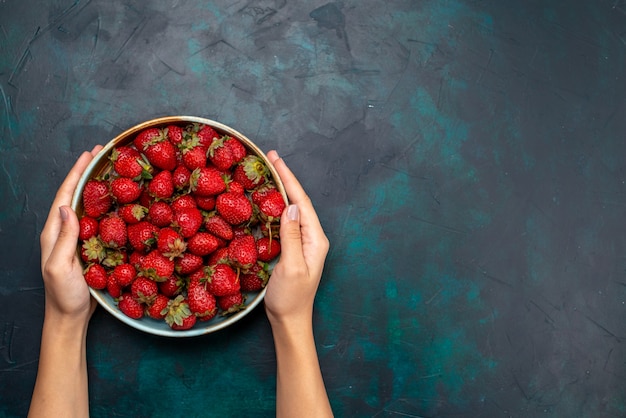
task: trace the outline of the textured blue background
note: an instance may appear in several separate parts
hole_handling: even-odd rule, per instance
[[[142,121],[156,116],[186,114],[211,118],[237,128],[265,150],[277,149],[293,168],[312,197],[333,246],[316,303],[315,324],[320,360],[336,416],[417,417],[626,417],[626,163],[626,101],[626,0],[564,2],[471,0],[309,1],[71,1],[1,0],[0,5],[0,327],[0,416],[14,417],[26,414],[36,373],[43,304],[38,238],[55,191],[78,154]],[[269,326],[261,308],[235,326],[211,336],[179,341],[143,335],[97,310],[90,327],[88,353],[93,417],[229,416],[274,416],[275,361]]]

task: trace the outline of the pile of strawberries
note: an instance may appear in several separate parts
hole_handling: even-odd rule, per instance
[[[145,316],[164,321],[174,330],[190,329],[199,321],[207,321],[219,315],[229,315],[244,308],[247,293],[260,291],[268,281],[271,261],[280,254],[279,221],[285,205],[284,197],[277,189],[263,160],[249,150],[236,138],[219,134],[209,125],[191,123],[183,126],[172,124],[164,128],[147,128],[138,133],[131,143],[113,148],[105,174],[87,181],[82,194],[83,215],[80,219],[80,255],[85,264],[84,276],[87,283],[93,289],[106,290],[116,300],[119,310],[131,318],[138,319]]]

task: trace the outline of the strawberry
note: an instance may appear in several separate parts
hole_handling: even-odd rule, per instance
[[[267,222],[272,222],[281,218],[282,213],[286,206],[284,199],[281,193],[276,189],[269,189],[264,195],[258,205],[259,212],[262,219]]]
[[[174,191],[174,185],[171,171],[163,170],[154,176],[152,180],[148,183],[147,189],[150,195],[158,199],[168,199],[173,195]]]
[[[228,257],[228,248],[226,247],[222,247],[224,248],[219,248],[209,256],[207,264],[210,266],[214,266],[218,264],[223,263],[227,264],[230,263],[230,259]]]
[[[196,281],[190,283],[190,286],[188,290],[188,301],[191,312],[197,316],[199,321],[207,321],[213,318],[217,313],[216,301],[215,296],[210,293],[205,287],[205,286]]]
[[[218,264],[212,267],[208,267],[209,282],[208,289],[214,295],[219,297],[236,293],[240,291],[240,282],[237,274],[228,264]]]
[[[223,192],[226,188],[226,183],[220,171],[213,167],[201,167],[196,169],[191,173],[190,182],[190,191],[199,196],[213,196]]]
[[[146,254],[142,251],[136,250],[130,253],[128,262],[136,268],[140,266],[141,265]]]
[[[174,223],[179,229],[181,234],[184,238],[188,238],[195,234],[199,229],[202,225],[203,221],[203,216],[199,209],[195,208],[186,208],[175,212],[174,219]]]
[[[161,129],[155,128],[148,128],[143,130],[137,135],[133,141],[135,148],[140,152],[144,152],[148,148],[151,143],[162,141],[165,139],[164,133]]]
[[[157,283],[150,279],[145,277],[140,276],[135,279],[132,283],[130,289],[132,297],[141,303],[150,304],[154,301],[158,292],[158,287]]]
[[[195,196],[195,200],[198,207],[199,208],[206,211],[210,211],[214,209],[215,207],[216,197],[214,196]]]
[[[188,240],[188,246],[187,248],[190,253],[200,256],[205,256],[211,253],[217,249],[220,244],[219,240],[215,236],[210,233],[206,232],[198,232],[191,236]]]
[[[251,154],[243,158],[243,159],[236,167],[233,173],[233,179],[243,185],[246,190],[252,190],[261,185],[267,182],[269,174],[269,170],[261,158],[255,155]]]
[[[118,214],[124,221],[128,225],[137,223],[143,219],[146,215],[148,211],[147,208],[137,203],[132,203],[120,207],[118,210]]]
[[[162,282],[158,282],[159,291],[164,295],[170,298],[172,298],[178,295],[183,291],[184,281],[178,277],[174,274]]]
[[[174,186],[176,190],[182,190],[188,188],[191,174],[191,172],[188,168],[183,165],[178,165],[172,174],[172,178]]]
[[[260,291],[264,287],[265,287],[269,279],[269,264],[260,261],[252,265],[252,266],[240,275],[240,281],[241,291],[248,292]]]
[[[141,195],[142,191],[142,187],[136,182],[129,178],[124,177],[120,177],[115,179],[111,182],[110,187],[111,193],[116,200],[120,204],[125,204],[130,203],[138,199]]]
[[[98,235],[99,231],[99,222],[95,219],[88,216],[83,216],[79,221],[79,239],[84,241],[89,239]]]
[[[167,306],[170,300],[168,297],[162,294],[157,294],[153,301],[146,310],[146,314],[151,318],[155,319],[160,320],[164,319],[167,311]]]
[[[235,266],[245,269],[249,268],[256,262],[258,257],[256,243],[254,236],[246,234],[235,238],[228,244],[228,252],[229,258]]]
[[[245,296],[240,292],[220,297],[217,298],[217,303],[219,307],[222,311],[222,315],[226,316],[240,311],[245,309]]]
[[[192,314],[187,301],[183,295],[178,295],[175,299],[170,300],[166,308],[164,309],[165,313],[165,322],[173,329],[182,330],[192,328],[196,321],[196,316]]]
[[[84,278],[88,286],[94,289],[99,289],[97,290],[105,289],[107,284],[107,273],[105,269],[102,265],[98,264],[90,264],[86,269],[84,273]]]
[[[101,262],[106,256],[106,250],[103,242],[99,238],[94,236],[83,242],[81,249],[81,257],[86,263],[95,262]]]
[[[142,252],[146,252],[150,250],[156,241],[156,235],[159,230],[159,228],[147,221],[141,221],[136,224],[128,225],[127,230],[129,244],[136,250]]]
[[[204,224],[207,231],[218,237],[228,241],[232,240],[234,235],[232,226],[228,223],[225,219],[215,212],[212,212],[206,219]]]
[[[93,218],[98,218],[108,212],[112,205],[112,199],[109,190],[107,181],[91,179],[86,182],[82,195],[84,210],[85,214]]]
[[[246,196],[238,193],[231,192],[227,192],[219,195],[216,200],[216,207],[217,211],[226,221],[232,225],[239,225],[246,221],[250,220],[253,212],[253,208],[252,205]]]
[[[187,275],[192,273],[200,269],[203,265],[203,257],[193,254],[189,252],[185,252],[179,257],[175,259],[175,270],[178,274]]]
[[[168,125],[165,131],[167,138],[172,144],[177,145],[178,145],[183,141],[184,131],[181,127],[177,125],[171,124],[172,125]]]
[[[152,224],[159,227],[164,227],[168,226],[173,222],[174,218],[174,214],[173,210],[170,205],[163,201],[155,201],[149,209],[148,214],[149,219]]]
[[[183,147],[182,154],[182,160],[185,168],[192,171],[198,168],[205,167],[207,162],[206,148],[198,145],[187,145],[187,148]]]
[[[227,187],[227,191],[242,194],[246,193],[245,192],[245,190],[242,184],[234,180],[230,179],[228,182]]]
[[[127,241],[127,228],[125,222],[116,215],[102,218],[99,225],[99,234],[102,241],[107,247],[116,248],[123,247]]]
[[[132,179],[149,178],[151,177],[152,168],[148,162],[144,160],[140,153],[136,149],[126,146],[116,147],[113,151],[110,158],[113,163],[113,168],[120,176]]]
[[[281,248],[279,241],[270,237],[263,236],[259,238],[256,242],[258,256],[258,260],[268,262],[274,259],[280,254]]]
[[[130,292],[124,292],[118,299],[118,306],[119,310],[127,316],[134,319],[141,319],[144,315],[144,308],[142,304],[133,298]]]
[[[233,157],[234,163],[238,163],[248,154],[247,150],[243,144],[237,139],[229,136],[226,137],[224,143],[230,150]]]
[[[139,268],[139,275],[142,276],[147,277],[155,281],[160,282],[164,281],[174,273],[174,262],[157,250],[151,250],[143,259]]]
[[[215,139],[219,137],[218,133],[211,127],[207,125],[201,124],[193,124],[191,130],[196,133],[198,139],[201,145],[207,149]]]
[[[157,249],[165,256],[171,259],[181,256],[187,249],[187,244],[179,233],[171,228],[167,227],[162,229],[158,232],[157,239]]]
[[[174,199],[171,203],[171,208],[175,213],[183,209],[193,208],[196,209],[198,208],[196,200],[192,196],[185,194],[186,195],[181,195],[174,198]]]
[[[123,263],[115,267],[111,273],[111,275],[115,280],[118,285],[123,288],[130,285],[134,281],[137,276],[136,268],[131,264],[127,263]]]
[[[211,162],[218,170],[225,171],[229,169],[235,162],[235,159],[232,153],[231,148],[225,145],[225,141],[228,137],[223,135],[222,137],[215,139],[210,145],[207,152],[208,157]]]
[[[176,147],[161,134],[161,137],[154,138],[145,144],[143,150],[144,154],[151,165],[159,169],[169,171],[174,170],[177,164]]]
[[[107,282],[106,287],[108,294],[115,299],[119,298],[121,296],[122,292],[122,287],[118,284],[116,280],[113,276],[112,274],[109,274],[107,278]]]

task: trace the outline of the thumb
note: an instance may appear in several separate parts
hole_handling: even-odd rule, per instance
[[[302,262],[304,259],[302,247],[302,240],[300,226],[300,217],[298,205],[290,204],[283,212],[281,220],[280,228],[281,260],[289,264],[294,264]]]
[[[69,206],[61,206],[59,209],[62,222],[58,237],[50,257],[59,260],[65,259],[69,261],[75,256],[79,233],[79,221],[74,211]]]

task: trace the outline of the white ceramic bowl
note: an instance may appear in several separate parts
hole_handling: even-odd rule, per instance
[[[82,176],[73,197],[71,206],[81,218],[83,212],[82,201],[82,194],[85,184],[90,178],[98,176],[104,173],[110,165],[109,157],[114,148],[123,145],[131,144],[136,135],[141,131],[148,128],[163,128],[171,124],[184,125],[192,123],[204,124],[212,127],[217,133],[231,136],[238,139],[245,145],[249,152],[255,154],[264,160],[270,171],[273,181],[287,203],[287,198],[282,181],[262,150],[244,135],[230,127],[209,119],[191,116],[167,116],[145,121],[123,132],[106,144],[89,165]],[[211,333],[227,327],[237,322],[249,313],[262,302],[265,294],[265,288],[259,292],[247,293],[246,308],[229,316],[218,316],[206,322],[197,321],[193,328],[186,330],[172,330],[164,320],[156,320],[145,316],[138,320],[128,317],[119,310],[115,301],[106,290],[90,289],[91,294],[101,306],[116,318],[126,324],[141,331],[156,335],[170,337],[191,337]]]

